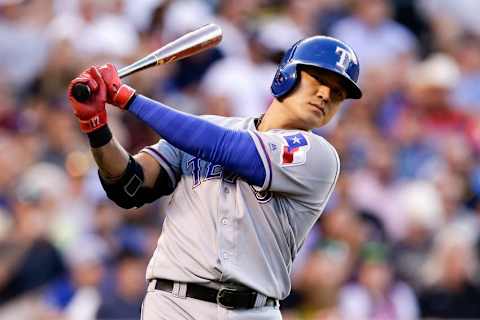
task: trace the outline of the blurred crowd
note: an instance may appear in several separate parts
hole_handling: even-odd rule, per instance
[[[110,62],[122,67],[187,32],[210,22],[222,27],[225,38],[217,48],[170,65],[147,70],[126,79],[138,92],[190,113],[235,116],[256,116],[264,112],[272,98],[268,89],[282,53],[297,40],[315,34],[333,35],[352,45],[360,57],[363,100],[347,102],[331,124],[317,130],[331,142],[339,152],[342,168],[335,192],[294,263],[292,293],[280,306],[285,320],[375,319],[379,320],[438,319],[480,319],[480,161],[480,19],[480,0],[139,0],[0,0],[0,261],[0,319],[138,319],[145,288],[144,273],[149,258],[156,245],[165,212],[160,212],[155,203],[127,212],[105,198],[89,148],[66,101],[66,88],[70,80],[89,65]],[[132,153],[160,138],[131,115],[109,110],[109,125],[122,144]]]

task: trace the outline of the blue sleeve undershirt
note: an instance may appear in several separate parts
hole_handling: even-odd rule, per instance
[[[233,130],[219,126],[196,116],[181,112],[144,96],[137,94],[133,99],[128,110],[146,123],[163,138],[175,147],[187,153],[214,164],[220,164],[226,169],[237,174],[251,184],[262,187],[266,176],[266,172],[253,140],[248,132],[239,130]]]

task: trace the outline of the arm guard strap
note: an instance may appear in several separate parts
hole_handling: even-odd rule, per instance
[[[143,186],[144,182],[144,174],[143,169],[139,163],[130,155],[127,167],[120,179],[112,183],[105,180],[99,172],[99,176],[102,186],[106,193],[108,198],[115,202],[119,206],[123,208],[128,209],[135,207],[139,208],[146,203],[150,203],[162,196],[167,195],[172,193],[174,189],[166,171],[161,169],[153,188],[148,188]]]

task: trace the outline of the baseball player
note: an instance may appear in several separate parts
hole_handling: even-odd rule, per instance
[[[358,86],[359,62],[352,48],[336,39],[319,35],[299,41],[288,50],[279,66],[271,87],[274,98],[266,113],[258,118],[229,118],[217,116],[195,116],[179,112],[159,102],[147,98],[121,82],[114,66],[91,67],[70,83],[69,99],[83,131],[87,133],[93,155],[99,167],[99,177],[108,197],[123,208],[139,207],[160,198],[166,216],[156,249],[147,268],[148,289],[142,307],[142,319],[281,319],[278,302],[288,296],[291,288],[290,275],[292,264],[309,231],[321,214],[332,192],[339,174],[339,160],[336,151],[323,137],[313,134],[310,130],[324,125],[336,114],[342,101],[348,98],[359,99],[362,94]],[[106,102],[133,114],[154,129],[163,138],[156,144],[145,148],[133,156],[129,155],[112,136],[108,126],[105,106]],[[71,89],[75,83],[86,83],[94,94],[86,103],[77,102],[72,96]]]

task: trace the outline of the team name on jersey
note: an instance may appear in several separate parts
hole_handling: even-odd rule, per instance
[[[202,183],[208,180],[217,179],[221,179],[228,183],[235,183],[238,175],[232,173],[228,171],[224,170],[223,166],[217,164],[213,164],[200,159],[201,158],[193,157],[186,162],[187,172],[191,173],[193,181],[192,189],[196,188]]]
[[[192,188],[193,190],[199,186],[204,182],[208,180],[221,179],[225,182],[229,183],[234,184],[238,178],[238,175],[228,171],[224,170],[223,166],[217,164],[213,164],[200,159],[201,158],[193,157],[186,162],[187,172],[190,172],[193,181]],[[265,191],[261,192],[256,190],[253,186],[250,186],[252,191],[257,199],[260,203],[265,203],[271,200],[273,194],[269,191]]]

